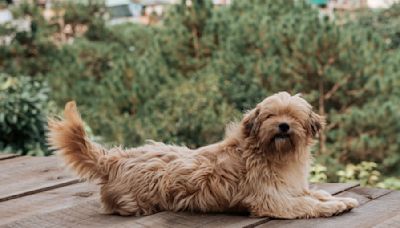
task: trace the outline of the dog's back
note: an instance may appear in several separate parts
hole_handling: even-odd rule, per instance
[[[100,180],[101,188],[100,192],[103,209],[105,213],[117,213],[123,215],[148,215],[161,210],[169,210],[178,211],[183,210],[204,211],[225,211],[231,207],[235,207],[238,205],[230,205],[234,194],[238,191],[237,186],[240,178],[236,175],[240,173],[237,163],[239,159],[235,158],[224,152],[221,145],[215,144],[194,150],[184,147],[151,141],[143,146],[126,150],[118,147],[107,150],[89,140],[84,130],[84,124],[73,101],[66,104],[63,120],[49,119],[49,130],[48,141],[51,146],[80,177],[90,180]]]

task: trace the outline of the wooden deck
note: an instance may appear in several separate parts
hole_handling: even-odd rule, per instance
[[[331,194],[354,197],[359,200],[361,206],[348,213],[342,215],[329,218],[302,220],[281,220],[266,218],[251,218],[246,216],[223,214],[200,214],[161,212],[150,216],[140,217],[126,217],[111,215],[101,215],[98,197],[98,188],[94,185],[81,182],[76,178],[62,170],[56,157],[20,157],[13,155],[0,154],[0,227],[145,227],[169,227],[173,228],[186,227],[327,227],[400,227],[400,191],[394,191],[382,189],[363,188],[354,183],[342,184],[319,184],[312,187],[328,190]]]

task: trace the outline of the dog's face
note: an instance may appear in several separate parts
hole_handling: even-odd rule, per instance
[[[288,153],[309,145],[312,143],[312,140],[324,125],[324,119],[320,116],[312,111],[311,105],[298,95],[292,96],[286,92],[281,92],[268,97],[256,106],[257,107],[246,114],[242,122],[242,128],[244,136],[254,141],[256,141],[262,151],[266,153],[278,154]]]

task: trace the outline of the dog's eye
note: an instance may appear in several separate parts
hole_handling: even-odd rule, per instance
[[[267,117],[268,120],[270,118],[276,115],[273,114],[269,114]]]

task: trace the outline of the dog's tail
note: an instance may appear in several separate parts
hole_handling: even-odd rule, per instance
[[[64,120],[49,119],[48,126],[49,130],[48,135],[48,141],[50,148],[56,150],[56,153],[62,157],[66,164],[74,170],[82,178],[89,180],[99,179],[104,177],[103,171],[100,164],[101,163],[101,158],[105,156],[105,151],[103,148],[89,140],[84,129],[84,125],[76,106],[75,102],[71,101],[66,104],[64,114]]]

